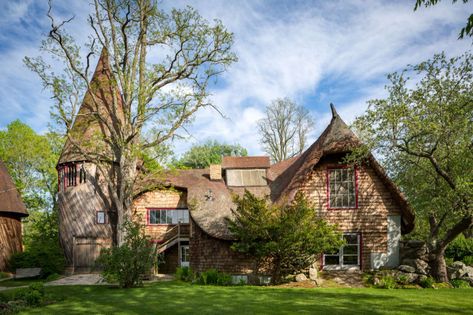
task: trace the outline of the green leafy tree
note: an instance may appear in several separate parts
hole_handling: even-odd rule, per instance
[[[234,145],[225,144],[210,140],[201,145],[194,145],[178,160],[173,162],[172,165],[177,168],[187,168],[196,169],[207,168],[211,164],[221,164],[223,156],[247,156],[247,150],[238,144]]]
[[[443,282],[447,281],[447,275],[444,254],[446,248],[458,235],[473,227],[472,206],[473,180],[473,79],[472,56],[469,52],[461,56],[449,59],[443,54],[436,55],[431,59],[414,66],[407,67],[404,71],[387,75],[390,83],[387,87],[388,98],[371,100],[367,112],[356,120],[354,125],[370,150],[377,150],[390,174],[398,183],[415,210],[418,224],[417,229],[418,235],[424,237],[430,249],[429,263],[432,275],[438,280]]]
[[[318,216],[317,211],[309,202],[302,193],[298,193],[292,203],[280,206],[270,205],[266,199],[257,197],[246,190],[242,197],[235,196],[236,209],[234,213],[236,219],[228,221],[230,231],[239,239],[232,244],[232,249],[239,252],[248,254],[256,259],[255,272],[259,272],[259,268],[270,265],[272,284],[280,283],[285,276],[299,272],[312,264],[321,253],[330,251],[340,247],[343,243],[341,234],[337,231],[337,227],[328,223]]]
[[[463,37],[466,36],[473,36],[473,14],[471,14],[468,19],[466,25],[461,30],[459,34],[459,39],[465,38]],[[415,5],[414,10],[416,10],[423,6],[427,7],[436,5],[441,1],[439,0],[416,0],[416,4]],[[465,4],[469,2],[469,0],[468,0],[460,0]],[[452,0],[453,4],[457,2],[459,0]]]
[[[80,47],[67,31],[68,24],[73,18],[63,21],[55,19],[50,1],[47,15],[50,20],[51,28],[41,46],[42,56],[34,58],[26,57],[25,64],[39,76],[45,88],[51,92],[53,97],[53,116],[64,132],[76,151],[97,166],[97,172],[106,178],[112,168],[116,180],[107,181],[104,189],[110,204],[111,223],[114,233],[113,244],[122,244],[124,236],[119,228],[126,217],[130,217],[135,182],[142,152],[150,148],[159,147],[173,139],[181,128],[191,123],[195,112],[205,107],[213,107],[208,98],[208,84],[237,59],[232,51],[233,37],[218,19],[210,23],[201,17],[198,12],[190,7],[182,9],[171,9],[168,13],[161,9],[159,1],[149,0],[92,0],[91,13],[88,18],[89,43]],[[90,96],[94,114],[92,118],[106,131],[96,135],[103,139],[103,147],[80,145],[82,134],[69,133],[86,90],[92,90],[90,82],[92,59],[102,47],[110,59],[110,83],[121,95],[110,97],[107,113],[100,109],[100,99],[92,92]],[[62,63],[63,69],[50,65]]]
[[[0,158],[4,161],[29,212],[29,217],[25,219],[23,224],[25,252],[16,254],[11,258],[10,267],[14,269],[19,268],[38,267],[42,268],[42,276],[46,277],[50,274],[62,272],[64,267],[64,259],[62,251],[59,245],[57,202],[56,198],[57,190],[57,176],[55,168],[63,142],[62,138],[55,134],[51,133],[44,135],[39,135],[27,125],[18,120],[9,124],[5,130],[0,132]]]
[[[126,220],[121,228],[125,230],[125,238],[124,243],[118,246],[102,250],[97,262],[103,269],[102,273],[105,279],[110,282],[117,282],[122,288],[129,288],[142,285],[143,275],[149,274],[153,265],[155,255],[150,237],[145,234],[143,226],[137,222]]]

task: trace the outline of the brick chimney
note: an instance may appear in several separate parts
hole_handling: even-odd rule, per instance
[[[211,165],[210,166],[210,180],[221,180],[222,178],[222,168],[220,164],[213,164]]]

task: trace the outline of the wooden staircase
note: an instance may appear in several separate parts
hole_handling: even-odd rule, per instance
[[[169,248],[175,245],[185,241],[189,241],[189,232],[188,225],[184,226],[179,223],[163,235],[164,242],[160,244],[156,243],[155,252],[157,254],[163,253],[165,251]]]

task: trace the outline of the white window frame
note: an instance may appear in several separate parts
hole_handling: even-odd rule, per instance
[[[328,207],[330,209],[354,209],[358,208],[358,194],[357,171],[355,167],[351,168],[347,167],[343,167],[339,168],[328,168],[327,173]],[[353,186],[353,194],[348,191],[344,193],[338,192],[336,186],[341,187],[345,185]],[[337,180],[337,176],[341,178],[345,171],[348,179],[348,171],[350,171],[352,176],[351,180]],[[342,198],[342,205],[336,204],[332,204],[332,199],[335,195],[335,199]],[[344,205],[344,199],[347,198],[347,205]],[[335,188],[332,190],[332,183]]]
[[[340,247],[337,254],[323,254],[323,270],[343,270],[350,269],[354,268],[359,269],[361,265],[361,233],[343,233],[343,237],[348,236],[348,235],[357,237],[357,244],[346,244]],[[343,264],[343,256],[357,256],[357,264]],[[351,246],[357,245],[357,254],[344,254],[344,247],[348,245]],[[330,256],[334,257],[337,256],[339,260],[339,264],[334,264],[326,265],[326,256]]]
[[[184,208],[180,209],[168,209],[152,208],[149,208],[148,211],[147,225],[174,225],[179,223],[184,224],[189,224],[189,210]],[[152,222],[152,216],[155,221],[156,222]]]

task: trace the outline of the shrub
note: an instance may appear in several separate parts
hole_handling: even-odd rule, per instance
[[[59,274],[64,271],[65,261],[62,250],[57,243],[49,241],[39,241],[33,246],[27,247],[26,251],[12,255],[12,256],[9,262],[9,267],[12,271],[18,268],[41,268],[41,278],[45,278],[52,274]]]
[[[461,233],[455,240],[450,243],[445,251],[445,256],[451,258],[455,261],[462,261],[466,264],[468,264],[464,261],[464,257],[473,256],[473,238],[467,238]],[[467,258],[471,264],[473,258]]]
[[[473,255],[469,255],[471,256],[464,256],[462,260],[463,262],[464,263],[469,266],[473,266]]]
[[[470,286],[468,282],[464,280],[458,279],[452,279],[450,282],[453,287],[456,288],[470,288]]]
[[[435,280],[431,277],[424,277],[419,281],[419,285],[424,288],[433,288],[434,283],[435,285]]]
[[[188,267],[178,267],[176,270],[176,272],[175,276],[177,280],[181,280],[184,281],[189,282],[193,281],[195,276],[191,269]]]
[[[0,279],[2,279],[9,278],[9,274],[4,272],[0,272]]]
[[[101,253],[96,263],[103,268],[102,276],[109,282],[118,282],[119,286],[123,288],[127,288],[142,285],[143,275],[149,273],[153,265],[153,248],[148,236],[146,236],[142,225],[137,222],[126,220],[123,225],[122,229],[126,235],[123,245],[106,249],[102,249]]]
[[[389,275],[385,275],[383,276],[382,276],[377,284],[375,284],[376,287],[386,289],[395,289],[397,286],[396,280],[393,276]]]
[[[223,272],[220,272],[215,269],[210,269],[208,270],[203,272],[199,274],[199,276],[197,280],[197,283],[205,285],[214,285],[227,286],[232,284],[232,276]]]
[[[17,300],[22,300],[29,306],[38,306],[42,304],[44,300],[45,293],[44,286],[42,283],[33,283],[27,288],[21,289],[15,294],[14,299]]]
[[[402,285],[406,285],[410,283],[410,278],[406,275],[400,274],[397,278],[397,283],[398,283]]]

